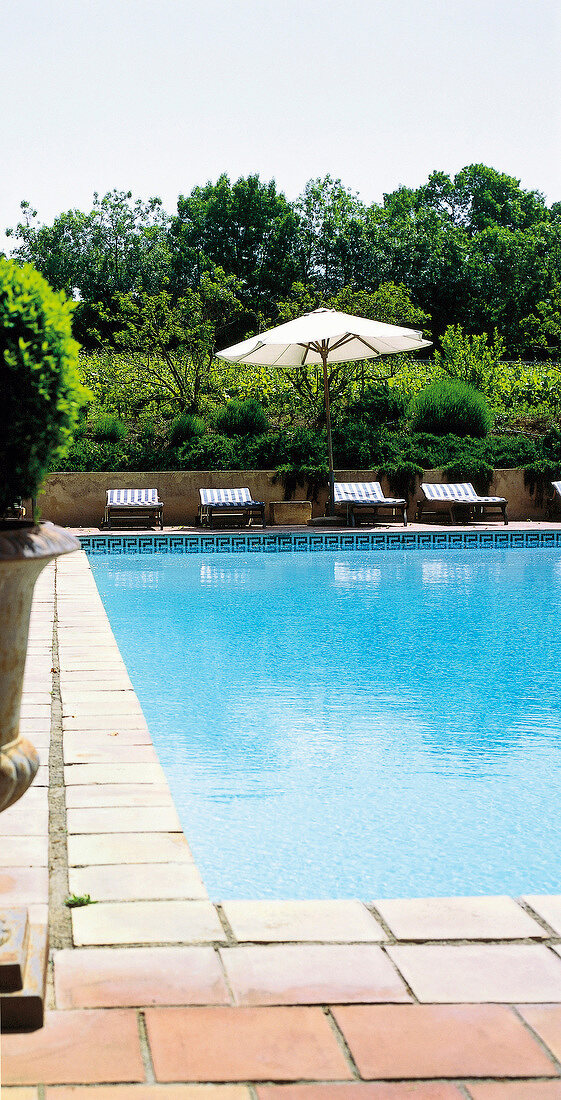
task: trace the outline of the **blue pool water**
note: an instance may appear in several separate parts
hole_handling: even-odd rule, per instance
[[[307,553],[92,556],[91,566],[167,776],[187,836],[212,897],[362,897],[561,892],[561,549],[455,550]]]

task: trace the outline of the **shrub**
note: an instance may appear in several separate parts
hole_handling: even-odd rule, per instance
[[[73,443],[66,455],[60,458],[52,467],[57,470],[76,471],[89,471],[122,470],[128,468],[124,459],[123,453],[119,446],[109,441],[98,442],[88,438],[77,438]]]
[[[436,435],[454,434],[460,436],[485,437],[490,430],[492,422],[491,414],[486,400],[483,395],[472,387],[462,382],[443,379],[426,386],[413,400],[410,409],[412,431],[427,432]]]
[[[483,458],[472,453],[468,450],[458,455],[454,460],[443,467],[443,471],[449,482],[471,482],[479,494],[487,494],[494,470],[492,465]]]
[[[184,444],[189,444],[193,443],[205,433],[206,427],[204,422],[201,418],[189,413],[183,413],[172,421],[169,434],[170,444],[174,447],[179,447]]]
[[[236,399],[229,401],[226,405],[218,414],[216,421],[216,427],[218,432],[231,437],[262,434],[267,431],[268,421],[263,408],[259,401],[253,397],[242,401]]]
[[[79,380],[78,367],[78,346],[71,334],[71,306],[62,293],[55,293],[31,265],[18,266],[14,261],[0,257],[0,360],[2,399],[0,407],[0,516],[19,498],[35,496],[50,464],[63,456],[69,447],[79,407],[87,395]]]
[[[109,413],[101,413],[93,420],[89,426],[88,433],[92,439],[98,442],[118,442],[126,436],[127,432],[127,428],[125,424],[115,416]]]
[[[347,407],[345,420],[367,425],[372,428],[379,427],[389,423],[396,423],[403,419],[406,409],[406,403],[404,395],[399,391],[386,385],[368,387],[360,399],[355,400]]]
[[[186,444],[178,450],[177,455],[179,468],[194,470],[211,470],[215,469],[226,470],[239,468],[239,464],[234,441],[226,436],[209,432],[191,444]]]
[[[489,438],[490,458],[495,468],[516,468],[523,467],[536,460],[538,454],[535,440],[522,436],[508,436],[500,435]]]
[[[423,471],[422,467],[409,461],[400,462],[387,464],[379,469],[379,476],[386,476],[389,482],[391,493],[400,498],[406,498],[415,493],[417,486],[417,481],[422,477]]]

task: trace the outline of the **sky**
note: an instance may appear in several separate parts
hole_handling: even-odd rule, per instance
[[[418,187],[435,168],[452,175],[468,164],[483,163],[521,179],[522,187],[542,191],[548,203],[561,200],[561,4],[554,0],[197,0],[1,0],[0,69],[2,80],[0,203],[0,249],[13,247],[3,236],[4,228],[18,224],[21,199],[29,200],[45,224],[67,209],[90,210],[94,191],[131,190],[134,197],[160,196],[168,213],[175,213],[177,196],[226,172],[232,180],[256,172],[264,182],[273,179],[290,200],[296,198],[309,179],[331,174],[370,204],[402,185]]]

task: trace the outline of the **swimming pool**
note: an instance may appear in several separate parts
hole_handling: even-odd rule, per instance
[[[180,553],[134,552],[135,541],[129,538],[126,553],[93,554],[90,561],[115,634],[150,727],[188,839],[212,897],[359,897],[366,899],[406,896],[559,892],[561,836],[561,696],[559,690],[561,548],[396,548],[390,553],[341,549],[311,554],[242,552]]]

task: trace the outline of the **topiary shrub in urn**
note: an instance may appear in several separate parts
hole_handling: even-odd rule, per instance
[[[77,540],[52,524],[15,519],[17,503],[25,498],[35,497],[52,460],[64,453],[70,442],[79,406],[86,395],[78,377],[78,346],[71,333],[71,305],[60,293],[55,293],[31,265],[18,266],[14,261],[0,257],[0,811],[11,805],[24,793],[35,775],[39,761],[33,746],[19,736],[19,715],[33,587],[40,572],[55,556],[79,548]]]

